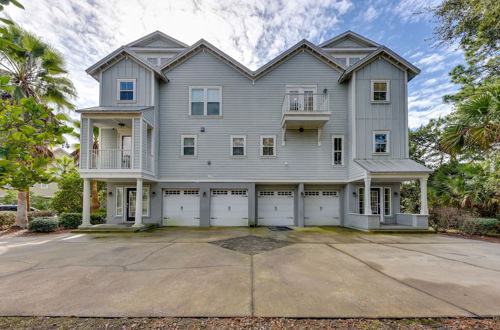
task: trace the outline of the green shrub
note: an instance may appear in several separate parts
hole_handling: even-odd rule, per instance
[[[496,232],[499,224],[499,220],[492,218],[465,218],[461,223],[459,230],[465,234],[476,235],[485,235],[491,232]]]
[[[28,227],[29,231],[34,232],[53,232],[58,230],[58,222],[57,218],[53,218],[45,217],[43,218],[39,218],[33,219],[30,223],[29,221]]]
[[[0,230],[5,230],[9,228],[13,225],[14,225],[16,217],[16,212],[5,211],[1,211],[0,214]]]
[[[100,213],[95,213],[91,214],[90,219],[90,221],[92,225],[103,224],[106,222],[106,213],[98,212]]]
[[[57,214],[53,211],[49,210],[46,210],[42,211],[36,211],[28,212],[28,220],[30,221],[36,218],[45,217],[52,217],[56,215]]]
[[[429,225],[437,232],[441,232],[446,231],[449,229],[453,229],[457,228],[464,218],[464,216],[461,211],[457,208],[453,207],[436,207],[430,211],[429,216]]]
[[[64,213],[60,215],[59,222],[59,226],[60,226],[65,229],[75,229],[79,227],[77,226],[80,226],[82,222],[82,214],[78,213]]]

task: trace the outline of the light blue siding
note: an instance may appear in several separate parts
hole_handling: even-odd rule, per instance
[[[135,168],[140,168],[141,162],[141,158],[140,154],[141,150],[141,124],[142,120],[138,118],[134,118],[133,121],[133,151],[134,155],[133,166]]]

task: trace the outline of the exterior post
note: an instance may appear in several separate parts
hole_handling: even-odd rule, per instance
[[[427,182],[428,178],[426,177],[418,179],[420,180],[420,195],[421,201],[420,214],[422,215],[426,215],[428,214],[428,210],[427,191]]]
[[[90,188],[90,179],[84,177],[83,182],[83,200],[82,219],[82,223],[80,227],[88,227],[91,225],[90,220],[90,193],[91,195]]]
[[[143,225],[142,220],[142,204],[143,186],[143,182],[142,178],[138,178],[137,180],[136,187],[136,201],[135,218],[135,222],[133,226],[135,227],[139,227]]]
[[[304,198],[304,183],[300,183],[298,186],[298,195],[296,200],[298,201],[297,208],[297,223],[298,227],[304,227],[305,225],[305,219]]]
[[[371,191],[371,179],[368,175],[364,180],[365,185],[364,190],[364,214],[366,215],[370,215],[372,214],[371,203],[371,197],[370,199]]]

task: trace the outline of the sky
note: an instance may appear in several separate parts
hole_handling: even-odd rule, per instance
[[[119,47],[154,31],[159,30],[189,45],[203,38],[252,69],[258,68],[302,39],[318,44],[347,30],[351,30],[388,47],[421,69],[421,73],[409,83],[409,124],[412,129],[418,127],[429,120],[449,113],[451,106],[442,102],[442,96],[453,92],[458,88],[451,84],[448,73],[452,68],[463,61],[462,53],[454,46],[437,46],[433,38],[434,18],[424,10],[440,0],[198,0],[22,0],[25,11],[12,6],[5,11],[19,25],[41,37],[64,55],[69,73],[78,91],[77,108],[89,107],[98,105],[98,82],[85,73],[85,69]]]

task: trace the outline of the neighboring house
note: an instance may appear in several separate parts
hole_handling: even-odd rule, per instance
[[[30,195],[35,196],[40,196],[46,198],[53,198],[55,194],[58,190],[58,182],[52,182],[48,184],[36,184],[30,188]],[[69,153],[61,148],[56,148],[58,149],[53,150],[54,157],[54,161],[57,159],[64,157],[70,157],[70,153]],[[0,190],[0,198],[6,195],[7,191],[3,190]]]
[[[420,70],[389,49],[355,33],[348,31],[319,45],[303,40],[257,70],[252,71],[206,41],[201,40],[189,46],[160,32],[155,32],[118,49],[86,70],[100,83],[98,106],[81,110],[81,140],[80,173],[84,180],[84,226],[89,225],[90,179],[102,180],[108,183],[107,223],[156,223],[167,226],[300,226],[337,225],[363,229],[398,228],[427,228],[426,181],[430,170],[408,158],[408,83]],[[400,183],[414,178],[421,181],[421,215],[400,214]],[[93,126],[100,127],[100,149],[92,150]]]

